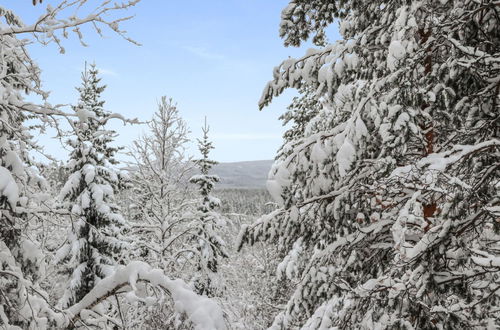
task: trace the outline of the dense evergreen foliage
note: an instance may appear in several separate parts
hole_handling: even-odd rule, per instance
[[[192,176],[189,181],[198,186],[198,188],[201,200],[193,216],[192,221],[190,226],[194,228],[195,232],[193,237],[195,248],[197,252],[197,276],[194,280],[195,289],[198,293],[212,296],[221,294],[220,276],[218,274],[220,258],[227,257],[225,243],[220,236],[220,227],[225,226],[225,221],[216,210],[220,207],[221,201],[211,194],[214,186],[219,180],[218,176],[210,174],[211,168],[217,163],[209,158],[210,150],[214,148],[213,144],[208,137],[209,128],[205,120],[205,124],[202,129],[203,133],[202,139],[198,140],[198,145],[200,152],[203,157],[196,161],[196,164],[199,168],[200,174]]]
[[[106,130],[104,126],[111,114],[103,109],[104,103],[100,96],[106,87],[100,83],[95,63],[82,73],[82,86],[78,88],[80,95],[78,105],[74,107],[79,120],[72,123],[76,138],[68,142],[73,149],[67,167],[70,174],[60,193],[60,198],[66,201],[65,206],[69,212],[72,222],[67,241],[59,251],[59,259],[66,262],[66,268],[70,275],[66,291],[61,300],[62,307],[67,307],[79,301],[91,291],[99,280],[112,273],[113,268],[122,258],[122,250],[126,243],[122,235],[126,222],[114,200],[114,196],[127,185],[128,178],[111,166],[116,163],[114,157],[117,149],[109,144],[113,141],[114,132]]]
[[[288,253],[277,271],[297,283],[285,310],[276,317],[273,328],[364,328],[467,329],[499,326],[498,265],[499,133],[498,101],[499,97],[499,7],[494,1],[338,1],[292,1],[282,12],[281,34],[287,45],[298,45],[312,34],[322,44],[325,28],[337,19],[343,40],[307,52],[302,58],[285,60],[274,72],[274,79],[267,85],[260,103],[262,108],[286,88],[300,88],[323,105],[310,119],[301,116],[303,100],[292,109],[298,138],[287,142],[276,162],[269,188],[282,207],[262,218],[246,230],[243,241],[269,240]]]

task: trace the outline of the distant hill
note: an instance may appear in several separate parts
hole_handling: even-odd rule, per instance
[[[219,163],[213,167],[210,173],[218,175],[221,180],[215,187],[215,189],[265,189],[268,174],[274,161],[272,160],[260,160],[256,161],[231,162],[223,163]],[[120,169],[132,172],[138,171],[137,170],[136,166],[129,166],[123,167]],[[194,167],[192,172],[185,176],[186,180],[192,175],[199,173],[198,167]]]
[[[212,173],[216,174],[220,177],[221,181],[216,187],[218,189],[236,188],[249,189],[264,189],[269,171],[274,160],[260,160],[258,161],[249,161],[239,162],[219,163],[214,167]]]

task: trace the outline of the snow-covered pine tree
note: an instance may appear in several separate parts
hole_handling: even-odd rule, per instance
[[[286,60],[274,70],[274,78],[267,86],[260,102],[262,108],[286,88],[311,88],[323,106],[306,124],[303,136],[293,144],[291,150],[278,158],[270,174],[269,189],[282,206],[244,230],[241,244],[267,239],[288,254],[278,268],[278,275],[297,283],[286,307],[275,319],[272,329],[322,329],[332,327],[346,329],[464,329],[495,328],[500,326],[500,170],[499,112],[500,96],[500,8],[496,1],[360,1],[294,0],[283,10],[280,33],[287,45],[298,45],[312,34],[322,42],[325,28],[338,19],[342,40],[308,52],[302,58]]]
[[[73,150],[70,155],[70,160],[67,166],[70,173],[68,180],[60,192],[60,198],[65,201],[65,206],[71,214],[71,227],[66,244],[59,251],[59,258],[66,261],[65,269],[70,273],[68,283],[60,303],[62,307],[68,307],[80,301],[95,286],[98,281],[111,273],[115,265],[119,263],[121,256],[121,250],[126,244],[121,234],[126,223],[114,201],[114,194],[127,185],[127,178],[112,166],[116,163],[114,158],[117,148],[110,146],[115,133],[106,129],[105,125],[111,114],[103,108],[104,102],[100,97],[106,86],[101,85],[97,67],[93,64],[82,73],[82,86],[76,89],[80,92],[78,105],[73,108],[79,120],[73,122],[75,138],[69,142]]]
[[[197,274],[194,280],[195,291],[200,294],[211,296],[215,296],[220,294],[222,289],[219,284],[220,281],[218,273],[219,264],[221,257],[227,257],[227,253],[225,248],[225,244],[219,232],[225,221],[217,211],[220,206],[220,200],[211,194],[214,185],[219,181],[219,177],[210,173],[211,168],[218,162],[209,159],[209,153],[214,148],[213,144],[208,137],[209,127],[206,122],[202,128],[203,138],[198,140],[198,147],[203,157],[195,162],[201,173],[191,177],[189,182],[197,184],[201,198],[201,202],[193,216],[193,221],[190,226],[193,228],[197,262],[196,266]]]

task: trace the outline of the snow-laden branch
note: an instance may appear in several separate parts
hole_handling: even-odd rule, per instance
[[[176,312],[186,315],[193,324],[195,330],[212,329],[217,329],[224,330],[226,327],[221,309],[216,302],[206,297],[198,295],[189,289],[187,285],[181,280],[171,280],[160,269],[154,269],[144,262],[138,261],[134,261],[125,266],[119,266],[112,275],[101,280],[96,285],[84,298],[64,311],[72,318],[68,322],[75,323],[80,320],[80,313],[86,309],[90,309],[119,292],[122,293],[124,288],[128,288],[131,290],[136,290],[136,286],[139,281],[144,281],[149,283],[154,286],[159,287],[166,291],[172,298]]]
[[[453,165],[463,158],[469,155],[487,148],[496,147],[500,147],[500,140],[496,139],[493,139],[481,142],[475,145],[455,145],[449,150],[438,153],[432,153],[418,161],[416,164],[396,168],[392,173],[390,177],[399,177],[407,175],[414,167],[419,169],[424,168],[437,171],[444,172],[448,167]]]
[[[488,54],[488,53],[481,50],[476,47],[466,46],[462,45],[459,41],[453,38],[449,37],[448,39],[450,42],[452,44],[462,52],[471,57],[475,57],[478,60],[483,60],[486,64],[495,63],[500,63],[500,57],[496,54]]]
[[[334,198],[340,195],[341,195],[347,191],[349,187],[348,186],[344,186],[344,187],[326,194],[319,196],[312,197],[296,205],[300,208],[306,205],[320,201],[333,199]]]
[[[54,42],[59,46],[61,53],[66,52],[62,46],[60,37],[68,38],[68,29],[77,35],[82,45],[86,45],[83,40],[83,34],[80,30],[80,26],[91,23],[98,34],[102,36],[102,31],[98,24],[106,26],[125,39],[130,42],[139,45],[139,43],[127,36],[125,31],[120,29],[119,23],[131,19],[133,16],[120,17],[115,19],[107,19],[106,16],[113,12],[124,10],[136,5],[141,0],[131,0],[123,2],[112,2],[108,0],[102,1],[100,5],[96,7],[90,13],[79,15],[87,1],[85,0],[76,0],[70,1],[67,0],[59,2],[56,6],[47,5],[46,12],[42,15],[32,24],[27,25],[18,19],[17,24],[13,24],[0,28],[0,36],[7,35],[13,35],[30,33],[35,34],[38,41],[44,44]],[[60,13],[72,11],[75,13],[67,18],[60,18]],[[61,31],[61,36],[56,35],[55,31]]]
[[[133,119],[127,118],[126,118],[122,115],[118,113],[111,113],[100,121],[101,124],[104,125],[111,119],[118,119],[122,121],[124,125],[129,124],[144,124],[144,122],[140,122],[137,118],[131,118]]]

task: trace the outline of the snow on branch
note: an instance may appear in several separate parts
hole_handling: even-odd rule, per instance
[[[75,0],[71,1],[65,0],[54,6],[48,4],[46,8],[46,12],[37,19],[33,24],[27,25],[23,23],[20,19],[16,20],[17,24],[12,24],[0,28],[0,35],[12,35],[28,33],[32,33],[43,45],[54,41],[58,46],[62,54],[65,50],[61,43],[61,37],[68,38],[68,30],[77,35],[82,45],[87,46],[83,40],[83,34],[80,29],[81,26],[90,23],[92,24],[96,32],[101,36],[103,35],[101,26],[106,26],[122,37],[126,40],[139,46],[138,42],[128,37],[125,30],[120,29],[120,23],[130,19],[134,16],[119,17],[114,19],[106,17],[112,12],[124,10],[136,5],[141,0],[133,0],[121,2],[112,2],[109,0],[102,1],[100,5],[88,13],[82,14],[78,13],[85,9],[86,0]],[[71,10],[74,14],[66,18],[60,18],[62,12],[66,13]],[[9,11],[0,7],[0,13]],[[55,31],[61,31],[61,35],[57,35]]]
[[[445,171],[447,167],[453,165],[463,158],[469,155],[487,148],[494,147],[500,147],[500,140],[496,139],[492,139],[487,141],[484,141],[475,145],[457,145],[449,150],[439,153],[432,153],[420,160],[415,164],[416,168],[426,168],[430,170]],[[392,172],[391,177],[403,176],[408,174],[414,166],[412,165],[409,165],[397,168]]]
[[[198,295],[189,289],[185,283],[181,280],[170,280],[161,270],[152,268],[146,263],[139,261],[134,261],[125,266],[119,266],[113,274],[99,281],[95,287],[81,300],[64,311],[64,312],[71,316],[70,323],[75,323],[80,321],[80,316],[83,311],[94,307],[105,300],[119,293],[123,293],[124,287],[135,291],[137,282],[147,282],[154,286],[159,287],[166,291],[172,298],[176,312],[186,315],[193,324],[195,330],[210,329],[217,329],[224,330],[226,327],[222,311],[215,301],[203,296]]]
[[[471,57],[475,57],[478,60],[483,60],[486,64],[495,63],[500,63],[500,57],[496,54],[489,54],[486,52],[481,50],[476,47],[466,46],[462,45],[459,41],[453,38],[449,37],[448,38],[449,42],[452,44],[462,52]]]
[[[124,125],[129,124],[133,125],[136,124],[144,124],[144,122],[140,122],[137,118],[131,118],[133,119],[126,118],[122,115],[118,113],[111,113],[104,118],[100,120],[100,122],[103,126],[104,125],[111,119],[118,119],[122,121]]]
[[[319,196],[315,196],[308,199],[298,204],[299,209],[300,208],[306,205],[320,201],[333,199],[334,198],[342,194],[347,191],[348,191],[349,186],[344,186],[344,187],[326,194]]]

